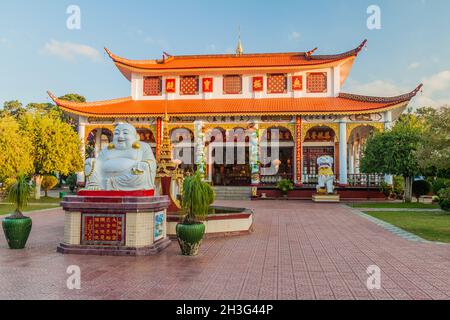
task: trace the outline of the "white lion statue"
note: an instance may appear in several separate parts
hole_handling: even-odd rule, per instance
[[[317,159],[318,169],[319,167],[318,176],[318,181],[317,192],[319,193],[334,194],[334,176],[333,169],[334,159],[330,156],[322,156]]]

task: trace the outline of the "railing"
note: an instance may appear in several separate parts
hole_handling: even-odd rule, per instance
[[[381,184],[381,183],[385,181],[385,175],[381,174],[349,174],[348,177],[348,185],[354,187],[380,188]]]
[[[308,186],[314,187],[317,186],[318,182],[318,175],[309,174],[307,175],[303,175],[302,182],[303,185]],[[337,184],[339,183],[339,178],[336,174],[334,177],[334,183]]]
[[[276,174],[278,175],[273,175],[261,176],[260,179],[260,184],[263,185],[275,185],[281,180],[285,179],[293,181],[293,174]]]

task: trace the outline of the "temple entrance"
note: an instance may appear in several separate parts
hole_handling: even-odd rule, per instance
[[[212,130],[208,145],[210,165],[207,167],[210,171],[208,174],[214,186],[247,186],[251,184],[250,152],[249,151],[249,137],[245,135],[245,130],[241,128],[236,128],[227,132],[221,128],[217,128]]]
[[[303,154],[302,158],[303,170],[303,178],[302,180],[304,184],[316,185],[318,181],[318,170],[317,159],[322,156],[331,156],[334,160],[334,173],[337,174],[337,159],[336,152],[338,148],[335,141],[336,136],[334,130],[326,126],[317,126],[308,130],[303,143]]]

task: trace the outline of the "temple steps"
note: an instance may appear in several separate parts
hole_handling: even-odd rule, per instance
[[[213,188],[216,194],[216,200],[250,200],[251,198],[252,192],[252,188],[250,187],[241,187],[221,186],[214,186]]]

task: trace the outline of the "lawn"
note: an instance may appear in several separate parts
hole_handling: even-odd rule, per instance
[[[365,213],[369,215],[392,224],[400,228],[417,235],[427,240],[441,242],[450,243],[450,213],[426,212],[422,211],[410,212],[392,212],[374,211]]]
[[[351,206],[355,208],[373,208],[380,209],[389,208],[400,209],[398,208],[405,209],[439,209],[439,206],[436,204],[432,204],[414,203],[416,202],[410,203],[388,202],[382,202],[378,203],[352,203]]]
[[[47,197],[47,198],[44,197],[39,200],[30,199],[29,201],[29,205],[27,207],[24,211],[25,212],[40,210],[59,207],[60,199]],[[11,213],[14,209],[14,205],[5,203],[0,203],[0,215],[3,215]]]

